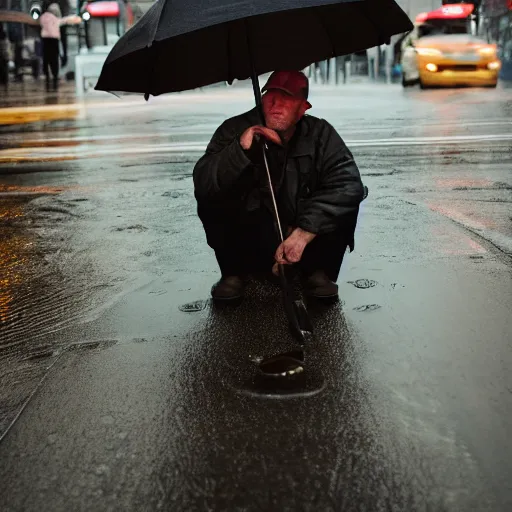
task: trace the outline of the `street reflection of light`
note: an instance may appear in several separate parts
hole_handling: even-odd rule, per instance
[[[481,212],[472,211],[465,202],[454,202],[438,201],[436,202],[430,202],[426,204],[430,209],[472,230],[475,230],[481,232],[484,230],[493,230],[497,228],[497,225],[494,219],[487,217]],[[475,247],[481,247],[479,243]]]
[[[11,195],[28,195],[32,194],[39,195],[48,195],[59,194],[65,191],[82,192],[90,191],[92,187],[74,186],[33,186],[11,185],[0,185],[0,195],[4,193]],[[2,214],[12,216],[13,212],[7,212],[0,210],[0,219],[2,218]]]
[[[0,125],[13,124],[22,124],[40,121],[72,119],[78,118],[83,115],[84,110],[79,104],[65,104],[61,105],[49,105],[30,107],[11,107],[0,109]]]
[[[494,61],[488,64],[488,69],[492,70],[496,70],[500,69],[501,65],[499,61]]]
[[[14,288],[23,282],[23,277],[22,268],[27,262],[27,258],[22,255],[24,250],[27,246],[28,241],[21,237],[14,236],[0,241],[0,325],[8,322],[11,318],[12,303],[14,302]]]
[[[14,289],[24,281],[23,268],[28,262],[26,250],[32,244],[27,238],[16,233],[7,233],[4,227],[1,233],[0,240],[0,325],[5,324],[12,319],[12,308],[14,300]],[[21,205],[14,205],[7,203],[3,203],[0,209],[0,220],[7,221],[23,217],[24,213]]]
[[[460,178],[439,178],[435,180],[436,187],[444,189],[475,189],[488,188],[493,185],[493,181],[486,179]]]
[[[487,253],[487,250],[477,242],[473,240],[464,232],[455,232],[451,229],[447,229],[446,225],[431,225],[429,229],[432,239],[435,243],[435,249],[441,254],[447,256],[469,256],[477,254],[481,255]],[[444,216],[451,218],[457,222],[461,220],[456,217],[453,219],[452,213],[438,205],[428,204],[430,209]]]
[[[426,64],[426,69],[431,72],[436,72],[438,68],[436,64],[431,63],[427,63],[429,64]]]

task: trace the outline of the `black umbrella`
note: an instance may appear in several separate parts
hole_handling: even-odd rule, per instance
[[[389,42],[392,35],[412,30],[413,26],[407,16],[393,0],[158,0],[136,25],[121,37],[107,57],[95,89],[113,92],[140,92],[147,96],[192,89],[224,81],[242,80],[251,77],[257,105],[261,107],[261,95],[257,78],[259,74],[279,69],[302,69],[314,62],[352,53]],[[312,328],[303,302],[296,297],[285,276],[284,268],[280,264],[279,268],[285,309],[293,335],[302,343]],[[281,241],[283,236],[264,148],[263,154],[271,191],[276,222]]]
[[[392,35],[412,30],[413,26],[408,17],[393,0],[158,0],[133,28],[121,37],[108,56],[96,86],[97,90],[116,92],[136,92],[155,95],[192,89],[224,81],[230,83],[235,79],[244,79],[278,69],[302,69],[314,62],[363,50],[389,42]]]

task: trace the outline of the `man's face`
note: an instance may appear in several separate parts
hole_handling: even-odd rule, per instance
[[[265,93],[262,99],[263,110],[267,127],[280,132],[285,132],[297,123],[303,116],[309,107],[307,101],[301,98],[294,97],[279,89],[271,89]]]

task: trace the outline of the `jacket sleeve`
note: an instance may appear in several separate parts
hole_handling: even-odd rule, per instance
[[[208,145],[205,153],[196,164],[193,171],[193,177],[196,196],[198,200],[205,199],[220,199],[240,177],[244,170],[252,164],[239,142],[239,135],[228,120],[217,129]]]
[[[320,139],[324,141],[321,145],[321,153],[317,163],[319,167],[312,172],[318,172],[318,179],[315,189],[310,197],[303,200],[300,210],[298,221],[298,226],[306,231],[317,234],[323,234],[333,231],[356,214],[360,203],[363,199],[364,189],[358,168],[351,153],[337,132],[329,123],[325,122],[325,130]]]

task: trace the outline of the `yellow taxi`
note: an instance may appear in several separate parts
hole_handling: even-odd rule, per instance
[[[405,49],[402,55],[402,83],[405,87],[418,83],[423,88],[435,86],[458,86],[462,85],[475,86],[496,87],[501,63],[497,56],[497,48],[495,44],[488,44],[483,40],[468,34],[442,34],[419,38]]]

